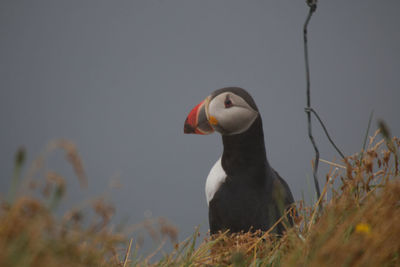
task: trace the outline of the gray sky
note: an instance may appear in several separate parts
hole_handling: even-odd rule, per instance
[[[304,1],[175,0],[95,1],[67,1],[43,0],[29,1],[1,0],[0,5],[0,155],[1,192],[6,192],[10,181],[14,151],[22,144],[28,149],[28,163],[43,149],[48,141],[63,137],[74,141],[80,151],[89,179],[89,189],[81,190],[68,165],[57,152],[47,166],[68,177],[67,204],[71,206],[96,195],[106,194],[116,205],[118,218],[128,217],[131,223],[141,222],[147,209],[155,216],[166,216],[179,227],[181,240],[191,233],[196,225],[208,228],[207,211],[204,189],[207,173],[223,151],[220,136],[183,135],[183,123],[190,109],[214,90],[226,86],[239,86],[248,90],[254,98],[262,115],[268,155],[271,164],[288,182],[296,199],[300,199],[302,190],[309,199],[314,190],[306,181],[311,175],[311,161],[314,155],[306,130],[304,61],[303,57],[302,26],[308,10]],[[371,110],[375,110],[375,118],[385,118],[394,135],[400,136],[399,112],[400,86],[400,2],[396,0],[377,1],[371,0],[345,1],[321,1],[309,28],[310,56],[312,83],[312,105],[320,114],[338,145],[347,155],[360,150]],[[314,123],[314,132],[323,158],[330,160],[337,156],[329,145],[320,128]],[[117,177],[122,188],[110,188],[109,184]],[[327,168],[322,165],[320,176],[321,185]],[[377,127],[374,119],[373,130]]]

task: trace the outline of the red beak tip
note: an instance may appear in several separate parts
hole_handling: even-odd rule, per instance
[[[203,100],[191,110],[185,121],[184,128],[184,133],[187,134],[196,134],[205,135],[210,133],[214,131],[212,129],[211,127],[206,120],[204,108],[204,101],[206,100]],[[206,126],[208,125],[209,127]]]

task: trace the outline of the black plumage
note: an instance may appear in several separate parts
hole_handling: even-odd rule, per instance
[[[209,221],[211,234],[227,230],[234,232],[262,230],[266,231],[278,221],[294,201],[292,194],[287,184],[270,165],[267,159],[264,138],[262,120],[257,107],[253,99],[244,89],[236,87],[218,89],[192,110],[185,122],[185,133],[209,134],[213,132],[203,125],[205,123],[222,134],[223,152],[221,159],[221,166],[226,175],[225,180],[216,175],[209,199]],[[273,232],[281,234],[285,229],[283,224],[279,223]],[[207,118],[199,119],[207,109]],[[243,131],[237,131],[237,125],[243,125]],[[292,220],[289,216],[285,221],[292,225]],[[236,132],[230,132],[228,125]],[[230,109],[236,105],[237,109]],[[217,172],[219,176],[222,170]],[[220,98],[213,102],[216,97]]]
[[[209,204],[209,218],[210,230],[212,234],[229,229],[232,232],[255,230],[259,229],[265,231],[269,229],[283,214],[285,209],[289,207],[293,202],[293,197],[287,184],[269,164],[266,155],[261,118],[259,115],[252,126],[244,133],[235,135],[222,135],[224,149],[221,162],[224,170],[227,175],[225,182],[221,184],[218,190]],[[279,224],[276,232],[281,233],[284,228],[282,224]]]

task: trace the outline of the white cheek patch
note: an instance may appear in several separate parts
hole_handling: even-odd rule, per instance
[[[222,167],[221,161],[221,157],[214,165],[210,171],[210,172],[207,178],[205,188],[207,202],[208,206],[210,202],[215,194],[219,189],[221,185],[225,182],[227,176],[225,172]]]
[[[224,134],[230,135],[237,134],[241,133],[247,130],[253,123],[258,116],[258,112],[251,107],[240,97],[232,93],[224,93],[217,96],[211,100],[209,104],[208,111],[209,115],[214,117],[217,119],[218,123],[214,128]],[[228,95],[232,99],[233,105],[232,107],[226,108],[224,102]]]
[[[253,123],[257,117],[257,113],[251,109],[247,109],[242,107],[235,106],[228,109],[222,110],[221,115],[217,118],[222,127],[230,132],[227,134],[238,134],[243,132],[247,130]]]

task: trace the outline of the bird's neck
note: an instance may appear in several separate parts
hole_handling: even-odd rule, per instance
[[[259,116],[250,127],[248,130],[240,134],[234,135],[222,135],[224,149],[222,157],[222,165],[229,176],[235,176],[244,173],[251,176],[253,173],[255,177],[260,177],[256,174],[264,174],[263,177],[269,177],[268,173],[272,171],[267,160],[262,123],[260,116]]]

